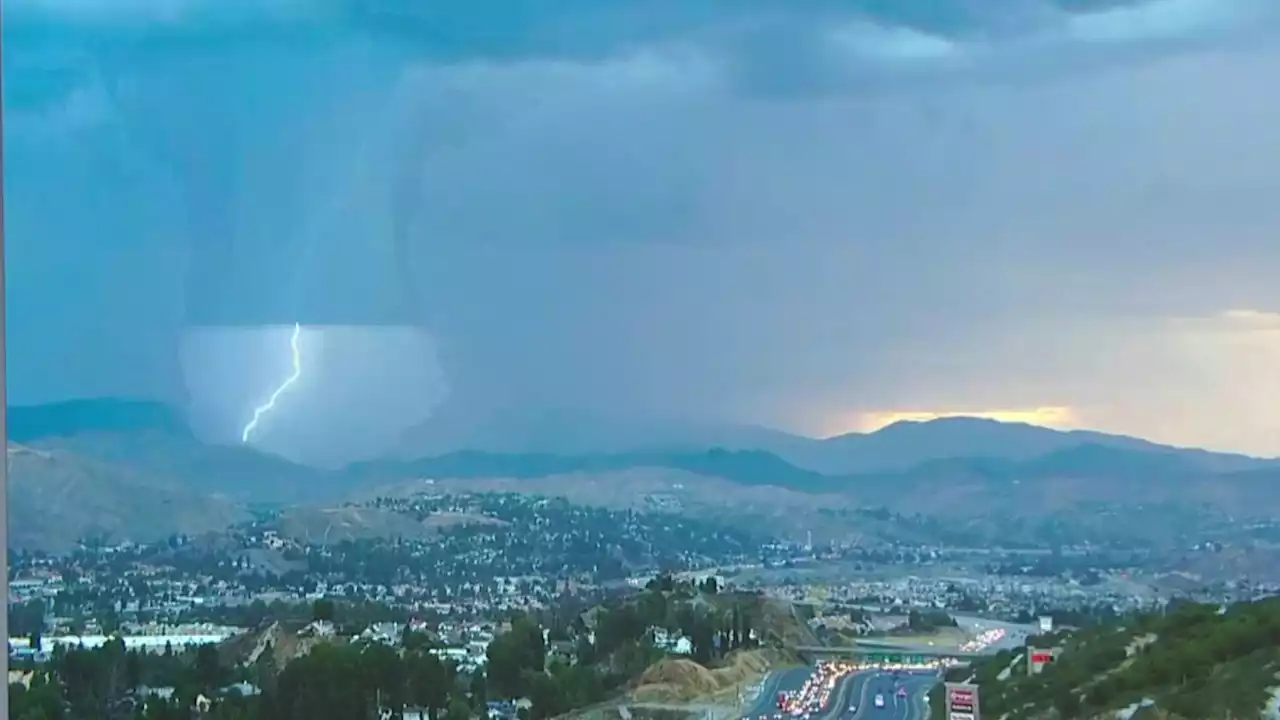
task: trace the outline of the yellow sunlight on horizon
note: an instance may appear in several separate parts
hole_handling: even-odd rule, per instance
[[[988,419],[1002,422],[1023,423],[1056,429],[1068,429],[1076,425],[1076,414],[1070,406],[1045,406],[1033,408],[960,411],[880,411],[861,413],[851,422],[846,422],[844,427],[828,435],[834,436],[851,432],[874,432],[899,421],[923,422],[944,418],[966,417]]]

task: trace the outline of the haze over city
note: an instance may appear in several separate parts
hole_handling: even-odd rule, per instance
[[[263,423],[261,445],[299,459],[368,457],[428,418],[480,418],[506,409],[731,422],[824,436],[955,413],[1131,434],[1171,444],[1280,455],[1280,290],[1274,228],[1280,225],[1280,106],[1263,93],[1280,70],[1280,9],[1263,0],[1157,0],[1129,5],[1003,1],[998,15],[966,2],[826,3],[801,13],[753,2],[708,11],[679,3],[559,3],[539,13],[492,16],[474,4],[446,3],[431,11],[393,3],[374,11],[343,3],[83,3],[15,0],[5,3],[11,403],[102,396],[153,398],[191,408],[197,428],[219,442],[235,442],[252,412],[290,372],[289,332],[300,321],[310,369]]]

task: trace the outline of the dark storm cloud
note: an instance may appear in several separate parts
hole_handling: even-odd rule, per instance
[[[1136,2],[1118,9],[1038,2],[886,2],[807,4],[803,15],[780,3],[518,3],[495,15],[472,3],[384,4],[115,2],[108,11],[67,0],[14,0],[6,5],[11,265],[14,397],[25,401],[87,394],[198,395],[219,438],[238,430],[238,407],[270,388],[276,365],[235,367],[235,333],[187,359],[186,380],[173,363],[190,325],[424,325],[435,343],[419,354],[395,334],[338,332],[317,346],[349,346],[340,366],[344,404],[380,397],[435,407],[438,354],[452,412],[478,416],[495,409],[571,408],[626,415],[711,417],[831,431],[853,427],[862,412],[1069,406],[1090,424],[1184,441],[1219,442],[1224,433],[1171,410],[1155,378],[1170,380],[1220,416],[1250,418],[1235,437],[1270,438],[1247,394],[1224,391],[1220,376],[1259,383],[1262,370],[1248,362],[1271,337],[1250,325],[1243,346],[1221,340],[1242,330],[1226,309],[1275,310],[1274,167],[1280,159],[1280,116],[1264,92],[1277,70],[1273,4],[1253,0]],[[287,443],[301,457],[307,441],[334,450],[330,404],[300,403],[278,417],[308,426]],[[250,332],[244,355],[260,365],[283,337]],[[1172,316],[1225,323],[1226,330],[1167,324]],[[350,414],[375,417],[381,400]]]

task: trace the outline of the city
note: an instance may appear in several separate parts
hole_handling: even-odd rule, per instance
[[[391,0],[4,0],[0,36],[0,510],[7,650],[2,720],[1280,720],[1280,283],[1280,103],[1268,99],[1280,69],[1280,0],[842,0],[816,3]]]
[[[213,707],[261,695],[262,663],[288,668],[324,648],[413,648],[431,658],[433,672],[467,679],[454,709],[500,717],[525,710],[532,716],[686,711],[719,717],[855,716],[879,695],[909,717],[925,717],[933,685],[943,674],[998,655],[1009,676],[1025,659],[1026,649],[1055,628],[1090,627],[1142,612],[1164,612],[1170,602],[1252,600],[1276,593],[1275,586],[1203,588],[1195,598],[1138,582],[1142,567],[1089,566],[1080,554],[1065,559],[1058,574],[1023,572],[1045,560],[945,546],[814,547],[809,537],[796,541],[750,533],[662,511],[611,511],[528,494],[433,494],[371,500],[370,506],[433,522],[431,537],[363,538],[307,543],[277,517],[265,517],[216,537],[172,537],[160,544],[84,545],[71,554],[22,553],[14,557],[10,612],[12,681],[35,696],[42,674],[78,652],[118,652],[141,663],[198,663],[204,648],[217,647],[218,686],[201,686],[197,696],[183,698],[181,686],[133,684],[117,691],[142,708],[159,701],[189,706],[202,698]],[[545,667],[580,668],[546,696],[531,695],[520,679],[493,679],[494,650],[522,624],[531,625]]]

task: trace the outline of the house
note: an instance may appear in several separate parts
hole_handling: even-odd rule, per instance
[[[669,653],[684,655],[692,654],[692,644],[689,638],[672,633],[663,628],[651,628],[654,647]]]
[[[577,647],[575,642],[568,640],[558,640],[550,643],[548,647],[548,657],[550,661],[574,664],[577,662]]]
[[[150,687],[145,685],[137,688],[137,694],[144,698],[154,697],[161,699],[168,700],[172,698],[175,692],[175,688],[171,686]]]
[[[507,701],[489,701],[486,707],[486,717],[490,720],[512,720],[518,716],[518,709],[515,702]]]
[[[241,697],[250,697],[259,695],[261,691],[258,687],[251,683],[247,682],[239,682],[227,686],[223,688],[223,693],[229,695],[237,695]]]
[[[336,633],[336,626],[331,622],[323,620],[317,620],[310,623],[299,631],[299,636],[306,637],[333,637]]]
[[[399,643],[403,634],[402,628],[399,624],[392,622],[385,622],[381,623],[375,623],[362,632],[360,636],[362,639],[383,644],[392,645]]]

